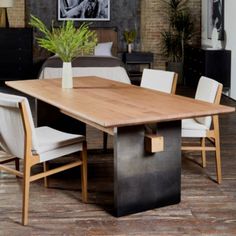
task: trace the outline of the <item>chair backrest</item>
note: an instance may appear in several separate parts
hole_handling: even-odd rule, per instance
[[[198,84],[195,96],[195,99],[211,103],[215,103],[219,105],[222,92],[222,88],[223,88],[222,84],[214,80],[207,77],[202,76],[199,81]],[[201,117],[195,118],[198,122],[204,125],[208,128],[210,128],[212,120],[212,117],[210,116],[206,116],[208,117]]]
[[[148,69],[144,69],[140,86],[145,88],[154,89],[162,92],[171,93],[175,93],[177,81],[177,74],[173,72],[160,70]]]
[[[27,120],[29,121],[29,125],[31,129],[32,137],[32,150],[37,150],[37,143],[35,131],[31,112],[28,101],[25,97],[18,96],[0,93],[0,144],[4,151],[10,154],[23,159],[25,151],[25,138],[24,119],[22,109],[22,104],[24,103],[26,110]]]
[[[79,76],[96,76],[112,80],[129,84],[131,83],[126,71],[123,67],[116,66],[118,67],[74,67],[72,68],[74,77]],[[40,79],[44,79],[61,78],[62,76],[62,68],[57,68],[45,67],[40,76]]]

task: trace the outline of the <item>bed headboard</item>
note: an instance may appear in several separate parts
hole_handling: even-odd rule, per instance
[[[118,30],[114,27],[110,28],[90,28],[93,30],[97,33],[98,41],[98,42],[102,43],[103,42],[113,42],[112,50],[112,54],[115,56],[117,56],[117,54],[118,48],[117,50],[118,44],[117,31]]]

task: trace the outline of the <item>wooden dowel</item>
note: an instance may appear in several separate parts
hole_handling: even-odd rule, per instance
[[[30,177],[30,182],[37,180],[41,178],[43,178],[50,175],[55,174],[62,171],[78,166],[82,164],[82,162],[81,161],[77,161],[66,165],[60,166],[62,167],[55,168],[51,170],[37,174]]]
[[[204,149],[202,147],[192,146],[193,147],[188,146],[184,147],[186,146],[182,146],[181,149],[183,151],[201,151]],[[214,151],[217,149],[214,147],[205,147],[204,150],[209,151]]]
[[[0,170],[3,170],[11,173],[20,177],[23,177],[23,174],[21,172],[14,169],[10,168],[6,166],[0,165]]]

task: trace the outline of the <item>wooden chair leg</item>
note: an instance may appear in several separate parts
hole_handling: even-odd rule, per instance
[[[206,166],[206,156],[205,143],[206,139],[205,138],[201,138],[201,142],[202,150],[201,152],[202,156],[201,154],[202,158],[202,167],[205,168]]]
[[[83,151],[81,153],[81,158],[83,163],[81,169],[81,182],[82,194],[82,198],[83,202],[87,203],[87,146],[86,142],[83,142]]]
[[[221,161],[220,150],[219,143],[216,142],[216,165],[217,181],[219,185],[222,181],[222,176],[221,165]]]
[[[216,152],[215,158],[216,162],[216,166],[217,180],[217,181],[219,185],[222,181],[222,177],[221,162],[220,148],[220,144],[218,136],[215,140]]]
[[[22,219],[22,223],[23,225],[27,225],[28,223],[28,218],[29,202],[29,198],[30,180],[30,171],[31,167],[25,162],[24,168],[23,185],[23,200]]]
[[[44,177],[44,185],[47,189],[49,186],[49,178],[48,177]],[[44,162],[43,165],[44,172],[45,172],[49,169],[48,166],[49,168],[48,162]]]
[[[107,150],[108,134],[104,132],[103,133],[103,151],[106,152]]]
[[[213,116],[213,120],[215,137],[216,156],[215,157],[216,161],[216,165],[217,181],[219,185],[222,181],[222,177],[221,164],[220,145],[220,141],[219,126],[219,120],[218,116]]]

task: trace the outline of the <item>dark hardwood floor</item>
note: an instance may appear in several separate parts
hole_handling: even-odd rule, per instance
[[[221,145],[223,180],[221,185],[215,184],[215,163],[213,154],[207,155],[207,168],[203,169],[199,166],[200,158],[198,153],[183,153],[182,164],[182,199],[180,204],[152,210],[119,218],[115,218],[109,213],[112,207],[113,171],[113,160],[111,152],[106,154],[96,151],[90,151],[88,164],[89,182],[89,204],[83,204],[81,200],[79,168],[50,177],[50,188],[44,188],[43,181],[39,181],[31,183],[30,197],[29,226],[21,227],[21,207],[22,195],[21,190],[22,180],[4,172],[0,172],[0,236],[55,235],[141,235],[145,236],[168,235],[209,235],[220,236],[236,235],[236,113],[222,116],[220,120],[221,129]],[[88,141],[90,149],[102,147],[102,133],[88,127]],[[221,103],[236,107],[236,102],[224,96]],[[52,166],[59,165],[58,161],[50,165]],[[110,137],[109,145],[111,148],[112,142]]]

